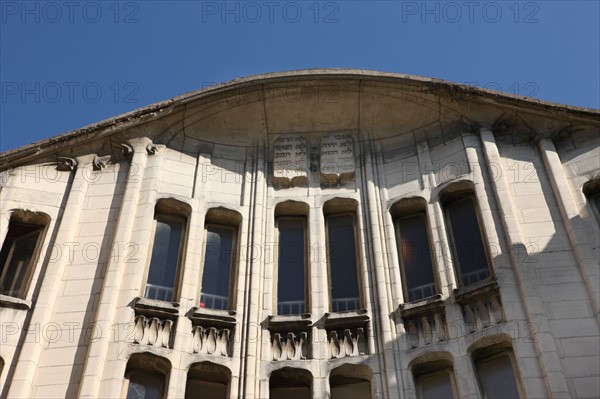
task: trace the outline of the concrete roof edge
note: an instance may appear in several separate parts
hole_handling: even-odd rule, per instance
[[[431,78],[414,75],[394,73],[360,69],[330,68],[323,69],[317,68],[259,74],[235,79],[197,90],[130,111],[126,113],[55,136],[0,153],[0,167],[18,158],[40,155],[50,146],[71,141],[79,141],[94,133],[100,133],[110,134],[153,119],[169,113],[174,107],[224,92],[236,89],[268,83],[286,82],[310,78],[319,79],[351,79],[394,82],[398,83],[402,82],[427,85],[433,87],[437,86],[460,92],[464,94],[474,94],[503,104],[518,103],[528,106],[534,109],[547,109],[574,114],[580,117],[589,117],[600,120],[600,110],[596,109],[562,104],[494,91],[458,83],[451,82],[436,78]]]

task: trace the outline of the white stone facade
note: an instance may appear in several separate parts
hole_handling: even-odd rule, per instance
[[[600,193],[600,112],[538,102],[420,78],[367,72],[322,70],[268,75],[243,79],[164,102],[100,124],[0,155],[0,237],[3,242],[12,222],[23,215],[36,215],[44,228],[18,294],[0,296],[1,398],[83,397],[90,398],[125,397],[132,365],[163,376],[164,398],[183,398],[195,364],[211,383],[224,385],[227,398],[269,398],[277,379],[298,387],[306,383],[313,398],[353,397],[343,387],[369,388],[371,398],[420,397],[418,377],[433,370],[451,370],[454,395],[463,398],[484,398],[478,359],[487,354],[506,353],[511,360],[520,397],[529,398],[592,398],[600,396],[600,218],[592,200]],[[306,222],[305,297],[303,314],[277,315],[277,217],[301,214]],[[423,204],[433,270],[433,296],[408,303],[395,220],[415,203]],[[350,311],[333,312],[326,217],[337,212],[354,216],[359,307]],[[490,275],[472,284],[461,284],[444,198],[473,197]],[[172,302],[144,299],[155,234],[156,214],[163,208],[185,220]],[[222,223],[236,226],[228,310],[207,310],[199,305],[205,258],[207,223]]]

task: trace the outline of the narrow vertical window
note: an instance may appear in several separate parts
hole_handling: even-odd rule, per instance
[[[36,253],[44,227],[40,225],[34,224],[21,223],[11,220],[10,222],[5,240],[0,251],[0,294],[15,297],[24,298],[28,287],[30,278],[33,271],[33,265]]]
[[[454,382],[454,377],[451,369],[443,369],[423,374],[417,377],[418,398],[423,399],[449,399],[457,397],[455,393]]]
[[[145,298],[167,301],[173,301],[178,271],[181,255],[181,247],[185,226],[185,219],[178,217],[159,214],[156,217],[156,224],[154,240],[145,293]]]
[[[313,396],[311,392],[312,386],[312,376],[308,370],[285,367],[275,371],[271,375],[269,381],[269,399],[309,399]]]
[[[228,226],[210,224],[206,226],[206,243],[202,281],[202,286],[200,302],[200,307],[225,310],[229,309],[230,287],[230,279],[234,258],[235,239],[236,235],[236,229]]]
[[[484,398],[489,399],[520,398],[517,382],[513,368],[511,357],[507,351],[502,353],[479,359],[476,364],[481,387]]]
[[[306,268],[305,255],[306,251],[305,238],[306,234],[305,229],[305,219],[301,217],[278,217],[277,224],[279,234],[278,241],[278,263],[277,292],[277,313],[281,315],[290,314],[300,314],[305,312],[306,306]]]
[[[360,308],[360,299],[358,279],[356,242],[355,231],[355,220],[353,215],[349,214],[335,214],[327,216],[326,222],[328,235],[327,250],[329,265],[331,292],[331,304],[333,312],[355,310]]]
[[[597,221],[600,225],[600,192],[590,196],[589,199],[591,205]]]
[[[454,258],[458,275],[462,286],[468,285],[484,279],[490,276],[489,268],[481,231],[476,211],[475,203],[473,197],[469,196],[464,198],[447,203],[445,208]]]
[[[432,296],[436,294],[436,289],[428,235],[426,215],[423,211],[412,215],[402,217],[397,220],[397,225],[398,248],[400,256],[403,285],[405,292],[405,299],[409,302]]]
[[[207,362],[203,362],[192,365],[188,372],[184,398],[188,399],[201,398],[220,399],[224,399],[228,397],[228,393],[231,376],[231,371],[226,367]]]
[[[129,359],[125,373],[125,378],[121,397],[125,397],[128,399],[159,399],[165,396],[166,377],[169,372],[171,367],[170,363],[167,359],[147,353],[134,354]]]

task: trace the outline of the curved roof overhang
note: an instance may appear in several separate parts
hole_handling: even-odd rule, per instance
[[[438,79],[410,75],[354,69],[311,69],[263,74],[233,80],[188,93],[163,101],[72,131],[4,152],[0,156],[0,170],[18,166],[39,157],[56,153],[80,144],[114,134],[168,115],[175,109],[199,101],[209,101],[213,98],[222,99],[244,90],[256,89],[265,85],[288,84],[311,80],[338,82],[349,81],[383,83],[388,89],[409,90],[436,96],[440,99],[456,102],[464,101],[471,104],[478,103],[534,114],[543,118],[567,120],[574,120],[587,125],[600,126],[600,110],[559,104],[520,96],[497,92],[462,84],[453,83]]]

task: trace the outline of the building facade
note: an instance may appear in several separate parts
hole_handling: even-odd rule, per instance
[[[592,398],[600,396],[600,112],[517,97],[431,79],[356,70],[314,70],[262,75],[233,81],[169,100],[72,132],[0,154],[0,238],[1,398],[82,397],[337,398],[461,397]]]

